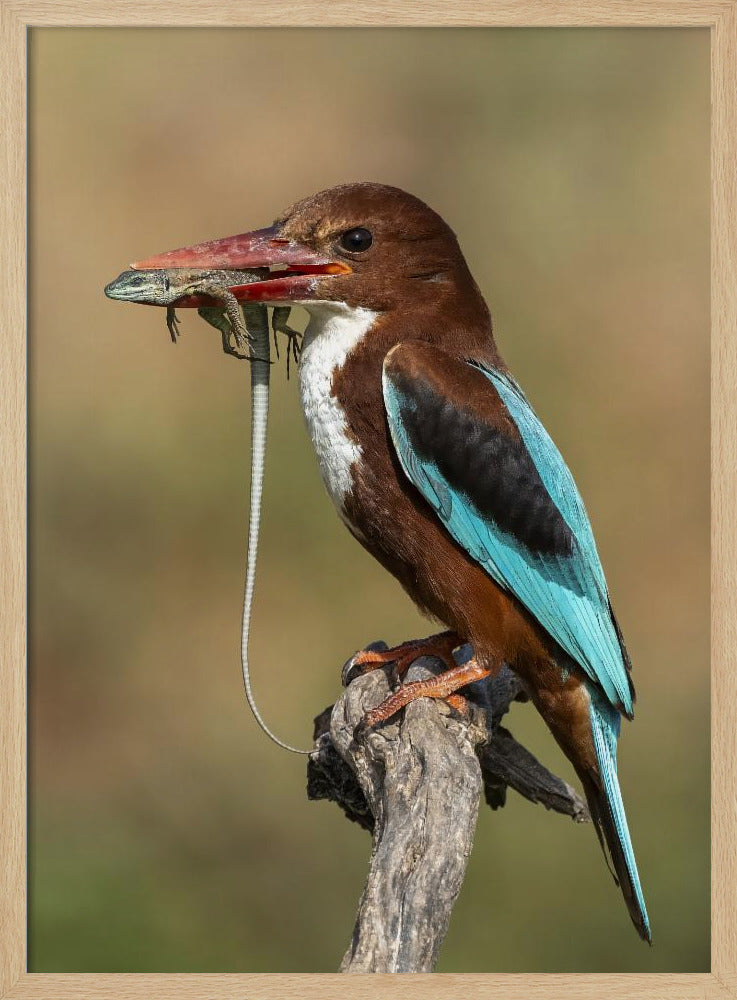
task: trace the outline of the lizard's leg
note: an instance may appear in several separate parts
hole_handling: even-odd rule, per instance
[[[228,288],[220,282],[204,279],[199,281],[195,281],[186,288],[182,290],[181,297],[193,295],[207,295],[223,303],[222,307],[228,318],[238,347],[245,351],[248,341],[248,335],[241,315],[238,301]]]
[[[172,342],[176,343],[177,339],[180,334],[179,327],[179,322],[173,305],[169,305],[167,308],[166,319],[167,327],[169,331]]]
[[[289,377],[290,363],[290,354],[296,364],[299,361],[301,333],[288,325],[288,319],[291,311],[290,307],[282,306],[277,306],[273,308],[272,317],[272,328],[274,335],[274,340],[278,358],[278,341],[276,336],[278,332],[282,333],[288,338],[287,349],[287,377]]]
[[[198,307],[198,315],[212,326],[220,331],[222,338],[222,345],[225,353],[243,360],[250,355],[240,353],[231,343],[231,338],[233,335],[233,329],[227,316],[224,309],[220,307]]]

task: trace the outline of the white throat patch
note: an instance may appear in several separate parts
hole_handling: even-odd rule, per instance
[[[324,484],[339,512],[343,513],[344,498],[354,484],[350,468],[360,458],[361,448],[349,437],[345,413],[331,391],[335,372],[342,367],[352,349],[361,341],[371,328],[378,314],[368,309],[348,307],[340,302],[302,302],[310,314],[299,363],[299,382],[301,402],[308,430],[316,451]]]

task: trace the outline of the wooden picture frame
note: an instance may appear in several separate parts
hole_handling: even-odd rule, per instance
[[[305,2],[293,6],[274,0],[254,0],[241,4],[228,0],[191,0],[175,5],[141,1],[112,6],[95,0],[0,0],[0,99],[2,103],[3,186],[0,207],[2,329],[0,333],[0,551],[2,555],[2,659],[0,725],[0,944],[0,997],[88,998],[107,997],[207,998],[366,997],[380,994],[413,997],[528,997],[661,997],[681,1000],[737,996],[737,674],[734,664],[737,575],[737,394],[734,387],[737,349],[737,0],[459,0],[451,5],[437,0],[395,5],[374,0],[360,4]],[[26,49],[28,28],[39,26],[400,26],[701,27],[710,30],[712,105],[711,159],[712,389],[712,803],[711,974],[605,975],[417,975],[408,980],[330,975],[41,975],[26,972],[26,323]]]

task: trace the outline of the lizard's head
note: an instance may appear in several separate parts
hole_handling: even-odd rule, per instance
[[[166,305],[170,291],[170,279],[165,270],[126,270],[104,288],[105,296],[112,299],[152,305]]]

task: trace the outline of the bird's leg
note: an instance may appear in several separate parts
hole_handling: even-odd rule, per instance
[[[446,631],[421,639],[408,641],[395,647],[383,650],[366,649],[358,652],[344,664],[342,672],[342,685],[347,686],[355,677],[385,665],[394,664],[394,676],[397,681],[401,679],[415,660],[422,656],[431,656],[441,659],[449,670],[456,665],[452,656],[453,650],[462,644],[463,640],[454,631]]]
[[[489,676],[493,672],[487,667],[482,667],[474,657],[462,665],[457,665],[442,673],[427,679],[406,684],[385,699],[380,705],[366,713],[354,732],[354,738],[359,740],[378,724],[389,719],[411,702],[421,697],[457,699],[455,693],[459,688]]]
[[[291,311],[290,307],[282,306],[275,306],[272,313],[272,329],[274,336],[274,341],[277,357],[279,357],[277,333],[282,333],[288,338],[287,349],[287,378],[289,378],[290,366],[290,355],[298,364],[301,348],[299,342],[303,334],[288,325],[288,319]]]

